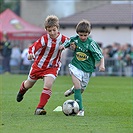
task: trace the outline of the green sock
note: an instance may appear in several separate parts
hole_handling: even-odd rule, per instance
[[[79,105],[79,110],[82,110],[83,106],[82,108],[82,100],[81,89],[74,89],[74,96],[75,102],[76,100]]]

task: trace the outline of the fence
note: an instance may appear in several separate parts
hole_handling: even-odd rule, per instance
[[[96,69],[94,73],[93,74],[93,75],[102,76],[126,76],[130,77],[133,76],[133,65],[132,63],[127,65],[126,62],[125,62],[122,60],[118,61],[118,60],[111,58],[107,58],[109,59],[105,59],[105,65],[106,69],[105,72],[99,72],[98,70],[98,66]],[[67,57],[65,61],[65,63],[63,63],[61,69],[59,73],[59,75],[69,75],[69,72],[68,65],[70,62],[72,58],[71,57]],[[29,71],[18,69],[17,70],[15,69],[12,70],[11,68],[11,73],[14,74],[28,74]],[[3,73],[2,62],[2,58],[0,58],[0,73]],[[21,68],[19,65],[18,68]]]
[[[97,70],[99,69],[96,69],[96,75],[112,76],[126,76],[130,77],[133,76],[133,65],[131,62],[130,64],[126,62],[123,60],[119,60],[112,58],[107,58],[109,59],[105,59],[105,65],[106,69],[104,73],[103,71],[102,73]]]
[[[102,76],[129,76],[129,77],[133,76],[133,64],[131,63],[127,65],[125,61],[121,60],[120,61],[116,59],[112,58],[107,58],[109,59],[105,59],[105,72],[99,72],[98,67],[96,69],[94,73],[93,74],[93,75]],[[69,74],[68,65],[72,58],[70,57],[69,56],[66,60],[66,64],[63,64],[62,66],[59,74],[62,75],[67,75]]]

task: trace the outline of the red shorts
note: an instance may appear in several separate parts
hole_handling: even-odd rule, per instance
[[[51,77],[56,78],[60,69],[59,67],[48,68],[44,69],[36,68],[31,67],[28,78],[32,80],[36,80],[41,79],[46,76],[53,76]]]

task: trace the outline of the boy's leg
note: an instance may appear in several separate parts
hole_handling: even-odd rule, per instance
[[[32,87],[35,83],[37,81],[29,81],[28,79],[25,81],[23,81],[20,87],[19,91],[17,95],[17,99],[16,97],[17,102],[21,102],[23,99],[24,94],[26,93],[28,89]]]
[[[25,88],[24,83],[26,81],[23,81],[20,87],[20,89],[17,95],[17,100],[16,98],[17,102],[21,102],[23,98],[23,96],[26,92],[28,89]]]
[[[47,112],[43,109],[45,105],[46,105],[48,101],[51,96],[52,92],[50,89],[44,88],[40,96],[40,100],[38,105],[37,106],[36,110],[35,111],[35,115],[45,115],[46,113]]]
[[[76,100],[79,105],[79,110],[82,110],[83,109],[82,104],[82,100],[81,89],[74,89],[74,96],[75,102]]]
[[[38,108],[43,108],[46,104],[51,96],[52,92],[50,89],[44,88],[42,92],[40,97],[40,101],[37,107]]]
[[[81,89],[74,89],[74,96],[75,102],[76,100],[79,105],[79,113],[78,111],[77,116],[84,116],[84,112],[83,108],[82,101]]]
[[[46,75],[48,76],[44,77],[44,88],[40,96],[40,100],[38,105],[37,106],[36,110],[35,111],[35,115],[45,115],[46,114],[46,110],[45,112],[44,107],[47,103],[50,98],[52,93],[52,88],[51,90],[54,81],[55,79],[55,77],[50,75],[51,76]]]

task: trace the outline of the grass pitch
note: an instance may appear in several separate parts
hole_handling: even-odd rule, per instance
[[[40,94],[42,90],[43,82],[42,80],[37,81],[34,87],[25,94],[24,100],[20,103],[16,103],[16,95],[20,86],[21,82],[27,78],[27,75],[0,75],[0,111],[1,115],[0,122],[0,132],[3,133],[81,133],[133,133],[132,110],[133,101],[132,96],[133,83],[132,78],[120,77],[92,77],[88,86],[83,95],[83,103],[85,111],[85,117],[71,116],[66,116],[61,112],[52,112],[58,106],[62,106],[63,102],[68,99],[73,99],[73,95],[67,98],[64,97],[64,91],[72,86],[71,76],[59,76],[56,80],[53,86],[53,91],[52,96],[45,108],[47,111],[47,116],[35,116],[34,111],[39,101]]]

